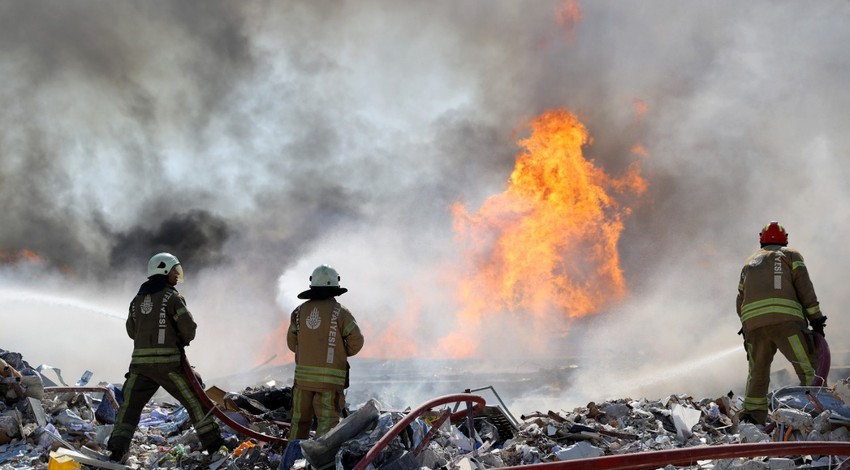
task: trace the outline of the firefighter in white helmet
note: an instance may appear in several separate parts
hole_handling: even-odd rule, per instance
[[[775,220],[764,227],[759,236],[761,247],[748,258],[741,272],[736,303],[737,312],[742,324],[739,334],[743,335],[749,364],[748,377],[741,421],[765,425],[768,415],[768,398],[770,365],[777,350],[781,352],[793,366],[802,386],[811,386],[815,378],[815,365],[819,363],[812,334],[824,335],[825,318],[820,309],[819,302],[802,256],[798,251],[788,247],[788,232]]]
[[[142,284],[130,305],[126,326],[127,333],[134,342],[134,349],[122,392],[124,400],[116,416],[114,427],[107,446],[111,453],[110,460],[124,461],[144,407],[161,386],[183,405],[189,414],[202,446],[212,458],[224,443],[217,423],[206,411],[191,385],[182,366],[183,349],[195,338],[197,325],[188,309],[184,298],[174,287],[183,280],[183,267],[176,256],[163,252],[152,256],[148,263],[148,280]]]
[[[348,386],[348,358],[358,353],[364,345],[364,338],[351,312],[336,300],[336,296],[346,293],[347,289],[339,286],[340,277],[335,269],[327,265],[320,265],[311,273],[309,289],[297,295],[299,299],[308,299],[293,311],[287,335],[287,345],[295,354],[295,367],[291,426],[289,440],[308,438],[314,415],[317,421],[316,437],[324,435],[338,423],[345,405],[343,390]]]

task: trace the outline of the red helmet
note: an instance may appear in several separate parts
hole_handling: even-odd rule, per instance
[[[763,245],[775,244],[776,245],[787,245],[788,241],[788,234],[782,226],[777,221],[772,221],[761,230],[760,235],[760,243]]]

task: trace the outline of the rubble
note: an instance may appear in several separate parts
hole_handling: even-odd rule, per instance
[[[850,442],[850,407],[845,401],[850,395],[850,382],[843,380],[830,387],[785,387],[771,393],[771,420],[766,427],[737,421],[741,398],[730,392],[725,396],[697,399],[687,395],[674,395],[658,400],[624,398],[589,404],[570,410],[533,411],[516,418],[502,405],[484,406],[472,413],[454,412],[465,417],[451,420],[446,406],[412,418],[411,410],[390,410],[374,398],[355,406],[339,426],[320,439],[269,443],[241,435],[223,424],[228,454],[225,459],[212,463],[199,444],[185,409],[170,400],[152,401],[146,406],[125,467],[106,460],[105,445],[113,427],[115,408],[121,400],[119,385],[103,383],[88,387],[83,379],[77,387],[57,386],[30,366],[20,355],[0,349],[0,357],[23,376],[43,377],[45,387],[28,380],[37,398],[8,387],[3,389],[5,401],[0,401],[0,469],[168,468],[289,469],[327,468],[350,469],[362,467],[368,452],[371,459],[368,467],[401,470],[428,468],[479,470],[693,448],[750,444],[817,441]],[[214,386],[207,389],[208,396],[236,422],[258,432],[283,433],[290,416],[291,388],[264,385],[232,394]],[[783,455],[762,458],[744,457],[700,461],[692,467],[662,466],[657,468],[754,469],[823,468],[840,466],[848,457],[821,455]],[[378,445],[402,419],[410,423],[383,447]]]

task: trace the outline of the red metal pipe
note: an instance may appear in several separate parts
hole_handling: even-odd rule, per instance
[[[363,470],[379,455],[381,451],[413,421],[418,417],[430,411],[433,407],[450,403],[463,402],[477,404],[470,410],[464,411],[460,411],[451,415],[452,421],[464,417],[468,412],[477,411],[483,408],[486,403],[483,397],[470,394],[454,394],[439,397],[431,400],[421,405],[417,408],[411,411],[402,419],[397,423],[383,436],[375,444],[358,463],[353,470]]]
[[[675,466],[687,466],[694,465],[701,460],[713,460],[746,457],[805,455],[811,454],[818,455],[850,456],[850,442],[809,441],[807,442],[786,442],[752,443],[704,446],[624,454],[518,466],[512,467],[502,467],[529,470],[651,470],[671,464]]]
[[[265,442],[282,444],[284,447],[289,443],[287,439],[258,432],[243,426],[231,418],[225,413],[210,399],[201,385],[198,381],[193,369],[184,354],[182,362],[184,371],[190,384],[206,408],[211,410],[221,421],[240,434]]]

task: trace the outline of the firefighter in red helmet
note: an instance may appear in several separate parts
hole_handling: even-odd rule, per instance
[[[759,237],[761,247],[748,258],[741,271],[736,304],[736,309],[742,325],[739,334],[743,335],[749,364],[748,376],[741,420],[758,424],[765,424],[768,417],[768,395],[770,367],[777,350],[781,352],[793,366],[802,386],[808,386],[814,382],[817,354],[812,334],[824,335],[826,317],[822,314],[814,288],[802,256],[798,251],[788,247],[788,233],[778,222],[772,221],[761,230]]]

